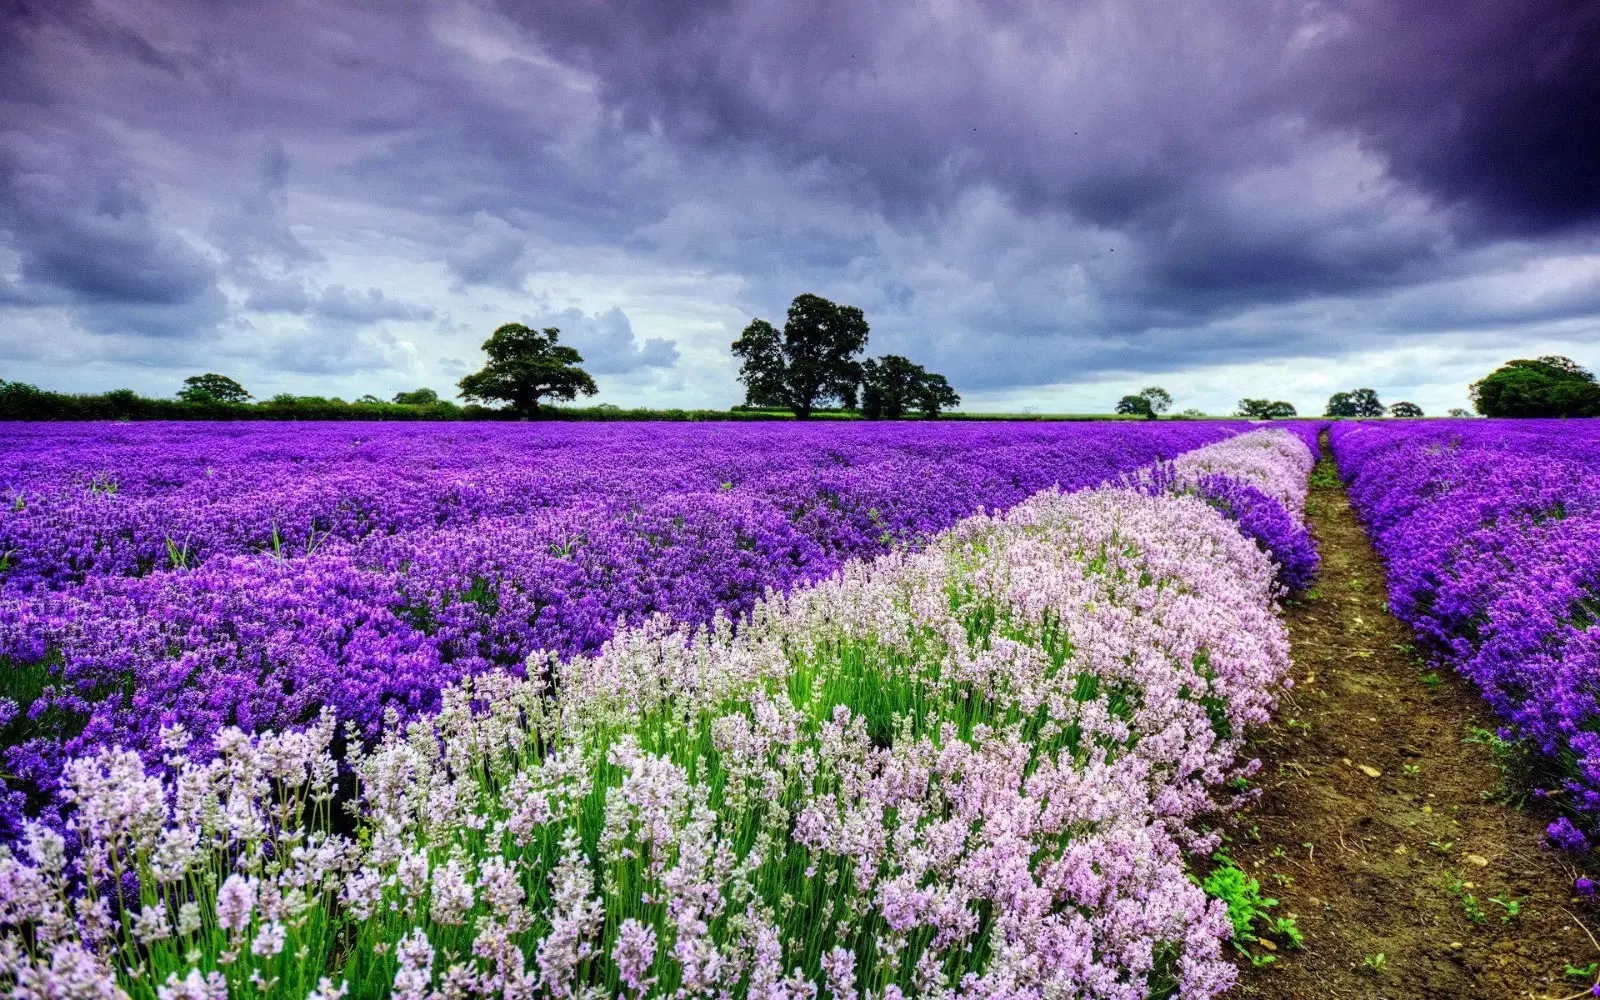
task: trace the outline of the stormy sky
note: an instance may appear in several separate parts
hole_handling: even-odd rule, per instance
[[[1466,403],[1465,385],[1506,358],[1560,352],[1600,367],[1600,6],[1589,0],[1371,0],[1197,4],[1132,0],[789,0],[547,0],[522,4],[469,0],[0,0],[0,377],[69,390],[133,389],[166,396],[190,373],[224,371],[255,392],[360,396],[428,385],[444,391],[483,359],[478,344],[503,321],[556,326],[584,355],[608,403],[722,407],[740,400],[727,345],[753,316],[780,321],[791,297],[809,291],[863,307],[872,326],[869,353],[902,352],[949,376],[971,409],[1106,410],[1121,393],[1159,382],[1184,406],[1225,413],[1241,395],[1285,398],[1314,413],[1333,390],[1367,385],[1435,412]]]

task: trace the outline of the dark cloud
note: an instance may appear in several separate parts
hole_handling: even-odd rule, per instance
[[[1592,224],[1600,215],[1600,8],[1584,2],[1472,3],[1467,9],[1403,2],[1254,4],[1178,12],[1163,3],[987,3],[953,10],[922,5],[632,3],[604,8],[576,1],[516,9],[527,29],[598,77],[608,100],[629,121],[706,149],[754,148],[794,166],[822,164],[847,196],[897,217],[926,215],[977,186],[993,187],[1025,214],[1052,213],[1107,233],[1105,251],[1138,255],[1113,307],[1119,322],[1160,322],[1171,311],[1224,309],[1327,292],[1363,293],[1413,281],[1459,239],[1532,225],[1554,228]],[[1392,174],[1329,176],[1304,161],[1348,135],[1356,136]],[[1463,209],[1466,218],[1412,218],[1403,232],[1393,216],[1413,216],[1417,198]],[[1319,204],[1319,187],[1362,181],[1343,204]],[[1261,175],[1279,190],[1251,191],[1248,184]]]
[[[270,281],[268,275],[293,272],[322,261],[322,256],[305,245],[290,229],[285,219],[291,160],[282,142],[276,139],[269,142],[260,156],[257,181],[253,187],[242,194],[236,202],[217,211],[211,222],[209,233],[212,242],[226,254],[232,276],[247,286]]]
[[[109,332],[131,330],[157,337],[184,337],[210,332],[226,313],[226,301],[218,286],[218,268],[206,254],[157,218],[142,190],[114,163],[78,157],[54,164],[43,156],[29,163],[13,149],[0,149],[0,230],[17,260],[17,282],[7,296],[25,305],[66,305],[87,328]]]
[[[499,287],[514,291],[521,290],[530,266],[527,256],[529,236],[500,217],[479,210],[473,217],[470,229],[457,245],[447,250],[444,259],[460,288],[483,285]]]
[[[387,320],[415,321],[435,318],[434,309],[388,298],[379,288],[370,287],[362,294],[338,284],[325,287],[311,303],[309,312],[316,317],[342,323],[365,325]]]
[[[744,314],[779,318],[792,295],[808,290],[863,306],[873,324],[873,347],[929,358],[966,386],[1000,388],[1089,378],[1104,371],[1345,353],[1450,330],[1513,338],[1531,325],[1595,320],[1600,273],[1600,7],[1575,0],[1427,4],[1412,0],[1282,0],[1183,7],[1151,0],[994,0],[961,4],[648,0],[436,1],[276,0],[242,5],[179,0],[0,2],[0,310],[37,315],[55,309],[126,357],[203,337],[283,370],[325,373],[407,368],[462,356],[505,315],[559,326],[599,374],[711,370]],[[557,312],[531,288],[581,287],[580,307]],[[649,338],[636,335],[627,314],[651,316]]]
[[[1344,6],[1335,37],[1317,68],[1323,86],[1317,90],[1317,118],[1355,129],[1384,155],[1393,173],[1450,203],[1460,203],[1490,232],[1536,233],[1595,222],[1600,212],[1600,6],[1586,0],[1521,0],[1512,4],[1483,0],[1454,4],[1382,2]]]
[[[561,340],[578,349],[583,356],[585,369],[600,374],[622,374],[650,368],[672,368],[679,359],[678,347],[671,339],[655,337],[642,340],[636,338],[630,320],[620,308],[615,307],[603,313],[588,315],[576,307],[530,319],[528,325],[541,329],[553,326],[561,331]]]
[[[399,341],[388,333],[361,330],[355,327],[337,325],[310,332],[296,333],[269,341],[258,352],[274,370],[315,375],[337,375],[411,368],[412,359]]]

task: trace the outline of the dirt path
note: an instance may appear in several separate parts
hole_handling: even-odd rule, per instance
[[[1227,848],[1240,866],[1260,880],[1263,894],[1281,901],[1274,913],[1293,916],[1306,939],[1303,951],[1279,945],[1269,966],[1242,964],[1240,984],[1230,996],[1258,998],[1477,998],[1564,997],[1584,993],[1597,976],[1568,975],[1566,968],[1600,961],[1600,948],[1578,921],[1600,934],[1600,906],[1573,897],[1571,861],[1542,847],[1545,815],[1506,804],[1502,778],[1490,746],[1463,741],[1477,722],[1492,725],[1482,701],[1452,675],[1428,675],[1411,652],[1408,630],[1388,614],[1382,566],[1335,479],[1325,469],[1315,477],[1309,512],[1325,560],[1319,588],[1287,609],[1297,688],[1282,701],[1276,723],[1255,740],[1264,795],[1242,818]]]

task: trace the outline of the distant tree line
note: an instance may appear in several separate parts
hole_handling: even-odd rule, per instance
[[[788,410],[800,419],[808,419],[820,409],[836,402],[845,412],[858,410],[868,419],[896,419],[915,413],[932,420],[944,410],[960,405],[960,398],[946,378],[898,354],[860,360],[869,338],[869,326],[860,308],[837,304],[814,294],[801,294],[791,302],[782,332],[765,319],[754,318],[730,348],[740,362],[739,378],[745,389],[745,407]]]
[[[339,398],[280,394],[262,402],[251,402],[248,394],[242,399],[221,397],[195,391],[188,384],[177,398],[160,399],[142,396],[128,388],[96,394],[55,393],[24,382],[0,380],[0,420],[488,420],[509,419],[513,414],[480,406],[460,406],[442,400],[428,406],[385,402],[369,396],[351,403]]]
[[[946,378],[899,354],[862,359],[870,331],[862,310],[805,293],[792,301],[782,330],[757,317],[731,346],[745,391],[745,403],[730,410],[625,410],[615,406],[546,409],[543,401],[568,403],[599,391],[577,350],[559,342],[559,328],[536,330],[519,323],[503,324],[482,345],[487,364],[457,382],[460,406],[427,387],[398,392],[388,402],[368,393],[354,401],[280,393],[261,403],[232,377],[210,372],[186,378],[174,399],[149,399],[125,388],[100,394],[63,394],[0,378],[0,420],[185,419],[434,420],[565,419],[770,419],[776,416],[893,419],[915,415],[935,420],[962,400]],[[1600,385],[1592,373],[1565,356],[1511,360],[1468,388],[1478,413],[1493,417],[1600,417]],[[1385,406],[1374,389],[1366,387],[1333,393],[1324,414],[1332,418],[1423,418],[1422,408],[1406,400]],[[1173,407],[1173,396],[1157,385],[1117,400],[1116,414],[1153,420]],[[1242,398],[1234,416],[1260,421],[1296,417],[1296,407],[1282,399]],[[1449,417],[1470,417],[1466,409],[1452,408]],[[1199,410],[1187,409],[1179,417],[1205,417]]]
[[[1402,401],[1386,406],[1381,402],[1376,391],[1370,388],[1359,388],[1355,390],[1336,392],[1329,398],[1324,416],[1339,418],[1375,418],[1387,416],[1402,418],[1415,418],[1425,416],[1423,411],[1417,404],[1407,401]],[[1467,415],[1465,410],[1450,410],[1450,416]]]
[[[441,399],[435,406],[387,402],[370,395],[348,402],[343,399],[280,394],[262,402],[230,402],[148,398],[126,388],[97,394],[54,393],[23,382],[0,380],[0,421],[175,420],[282,421],[508,421],[521,419],[513,409],[472,405],[461,406]],[[549,421],[767,421],[789,419],[788,415],[762,411],[666,408],[624,408],[607,403],[589,407],[543,407],[538,419]]]

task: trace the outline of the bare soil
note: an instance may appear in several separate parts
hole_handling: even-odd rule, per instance
[[[1384,568],[1336,479],[1325,472],[1315,478],[1308,513],[1324,559],[1319,587],[1285,608],[1293,651],[1295,689],[1282,699],[1276,722],[1256,735],[1253,753],[1262,759],[1261,798],[1243,813],[1227,847],[1237,863],[1261,882],[1263,894],[1281,901],[1273,913],[1294,917],[1306,940],[1303,950],[1293,950],[1280,936],[1250,947],[1252,955],[1274,959],[1259,967],[1241,958],[1240,984],[1229,995],[1253,998],[1452,998],[1560,998],[1586,995],[1597,974],[1568,974],[1600,959],[1600,906],[1572,894],[1577,869],[1573,858],[1547,848],[1542,828],[1553,816],[1517,803],[1518,785],[1501,771],[1489,746],[1466,741],[1474,726],[1494,727],[1490,711],[1477,694],[1450,672],[1431,672],[1413,653],[1410,631],[1387,612]]]

